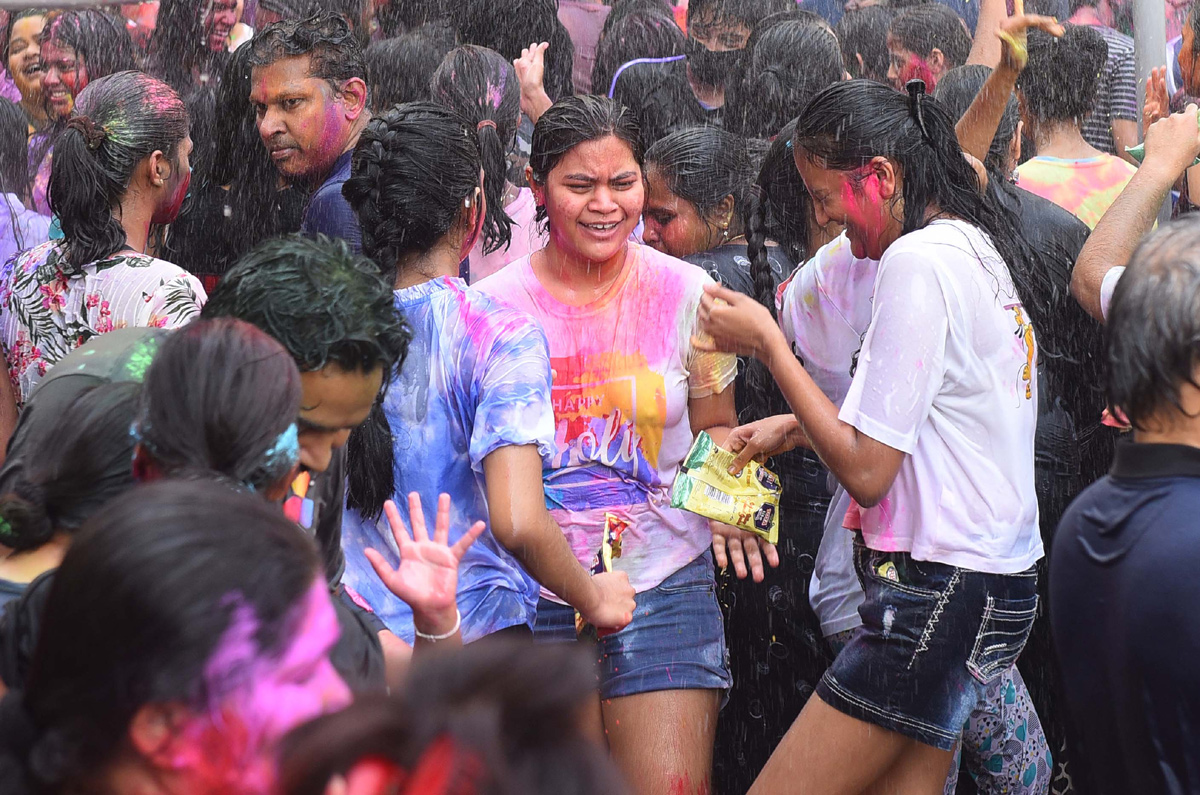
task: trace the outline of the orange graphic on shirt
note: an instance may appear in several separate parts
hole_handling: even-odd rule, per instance
[[[554,373],[552,400],[556,423],[557,467],[579,466],[589,462],[597,462],[644,483],[653,483],[657,478],[657,470],[667,412],[664,377],[649,368],[645,356],[639,353],[630,354],[604,353],[589,356],[550,359]]]
[[[1026,362],[1020,370],[1020,377],[1025,383],[1025,399],[1032,399],[1032,377],[1036,347],[1033,328],[1032,324],[1024,319],[1023,308],[1019,303],[1005,307],[1014,312],[1017,328],[1015,334],[1021,341],[1026,358]]]

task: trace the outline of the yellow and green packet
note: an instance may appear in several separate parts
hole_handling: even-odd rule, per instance
[[[701,431],[673,484],[671,499],[672,506],[752,532],[773,544],[778,543],[779,527],[779,501],[782,490],[781,482],[775,473],[754,461],[748,462],[739,475],[731,475],[728,470],[735,458],[734,454],[717,446],[708,433]]]

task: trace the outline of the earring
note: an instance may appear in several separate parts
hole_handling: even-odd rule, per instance
[[[466,199],[465,201],[464,199],[464,206],[465,208],[469,208],[471,207],[471,203],[470,199]]]
[[[727,226],[722,229],[722,242],[728,241],[729,237],[729,229]]]

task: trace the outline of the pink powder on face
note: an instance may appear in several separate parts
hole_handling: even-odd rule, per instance
[[[208,699],[208,714],[197,717],[181,739],[180,760],[199,780],[214,783],[222,780],[233,792],[269,794],[274,780],[273,748],[290,729],[319,715],[342,708],[351,701],[349,690],[332,666],[328,656],[341,631],[325,584],[318,579],[294,609],[294,616],[285,623],[291,634],[279,656],[264,655],[256,640],[260,624],[252,609],[237,594],[230,596],[233,608],[230,624],[204,669],[205,692]]]
[[[936,83],[931,69],[926,61],[921,57],[914,55],[906,61],[900,72],[900,81],[902,87],[910,80],[919,79],[925,83],[927,92],[932,93]]]
[[[881,231],[883,200],[878,176],[872,172],[856,191],[853,180],[848,179],[843,183],[841,194],[842,208],[845,214],[847,233],[853,243],[857,241],[863,247],[862,251],[855,250],[854,255],[858,257],[869,256],[876,258],[882,254],[874,251]]]

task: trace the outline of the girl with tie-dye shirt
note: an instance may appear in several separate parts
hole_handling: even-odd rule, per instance
[[[550,393],[551,372],[545,335],[528,316],[470,288],[457,276],[460,263],[477,240],[486,214],[477,130],[465,126],[459,116],[431,103],[409,103],[374,118],[358,140],[344,192],[361,222],[364,252],[382,266],[395,285],[396,302],[413,333],[406,361],[392,377],[383,405],[389,426],[396,498],[418,492],[426,506],[437,505],[439,494],[448,493],[454,502],[449,541],[456,544],[477,520],[487,519],[488,529],[465,553],[459,566],[458,618],[465,643],[502,631],[529,634],[535,619],[539,583],[563,597],[595,626],[618,628],[628,623],[635,603],[625,574],[589,575],[573,556],[545,507],[541,474],[554,446]],[[410,642],[419,636],[432,641],[454,629],[415,625],[412,611],[378,580],[365,550],[374,548],[394,567],[400,554],[387,523],[368,509],[347,511],[343,521],[344,583],[367,603],[397,635]]]
[[[606,98],[587,96],[559,100],[536,123],[527,177],[550,236],[546,247],[480,283],[480,289],[533,315],[546,329],[553,371],[554,449],[545,474],[547,499],[579,562],[589,567],[595,562],[606,528],[621,535],[613,550],[613,568],[626,573],[639,595],[633,622],[622,631],[599,638],[603,724],[614,757],[643,792],[708,792],[715,724],[721,692],[730,686],[720,610],[716,601],[709,526],[703,518],[670,507],[669,490],[697,432],[707,430],[719,444],[736,422],[734,399],[735,356],[699,352],[693,341],[697,308],[705,285],[714,282],[703,270],[629,240],[645,204],[637,124],[627,111]],[[539,605],[537,635],[544,639],[575,640],[572,611],[545,597]]]

